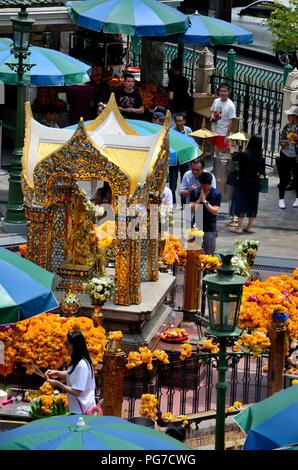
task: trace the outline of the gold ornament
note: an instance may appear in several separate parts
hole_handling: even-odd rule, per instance
[[[66,294],[61,303],[60,306],[62,313],[67,316],[72,316],[76,315],[79,311],[81,306],[80,298],[79,297],[73,288],[71,287]]]
[[[94,311],[91,317],[94,325],[94,327],[102,326],[104,317],[103,318],[102,307],[99,305],[98,305],[94,307]]]

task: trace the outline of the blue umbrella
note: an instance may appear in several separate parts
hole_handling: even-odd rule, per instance
[[[247,438],[244,445],[244,450],[271,450],[283,446],[298,442],[298,428],[297,424],[298,418],[298,386],[295,385],[272,395],[268,398],[252,405],[241,412],[234,418],[243,431],[247,433]]]
[[[197,143],[190,137],[186,135],[182,134],[174,129],[170,129],[169,133],[170,153],[170,165],[175,165],[179,162],[181,164],[186,163],[200,156],[202,153]],[[160,131],[160,126],[161,125],[140,120],[127,120],[134,129],[141,135],[149,135]]]
[[[177,10],[158,1],[154,0],[89,0],[85,1],[67,2],[67,4],[70,8],[70,14],[78,26],[97,31],[102,31],[106,33],[123,34],[143,37],[148,36],[164,36],[184,32],[187,28],[189,24],[189,18]]]
[[[190,16],[191,22],[190,26],[183,34],[178,35],[178,43],[206,46],[211,45],[215,46],[217,45],[240,44],[248,44],[253,42],[253,34],[250,32],[242,28],[230,23],[219,19],[198,14]]]
[[[52,292],[55,276],[51,273],[29,261],[6,249],[0,247],[0,324],[16,322],[58,307],[59,305]]]
[[[67,86],[90,81],[89,75],[91,72],[91,67],[82,62],[59,51],[51,49],[33,46],[29,46],[30,55],[25,59],[25,63],[35,64],[30,71],[24,73],[24,80],[25,84],[29,84],[35,86]],[[0,38],[0,80],[7,84],[16,85],[18,80],[17,73],[9,68],[8,64],[17,62],[11,50],[13,43],[12,39],[4,38]]]
[[[163,433],[147,427],[133,424],[117,417],[103,416],[84,416],[80,427],[78,425],[79,415],[62,416],[52,417],[37,420],[15,429],[5,432],[0,433],[0,450],[127,450],[169,450],[173,451],[178,450],[190,450],[187,446],[175,439]]]

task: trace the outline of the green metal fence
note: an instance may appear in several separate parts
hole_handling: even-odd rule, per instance
[[[268,70],[247,64],[241,63],[235,61],[234,68],[234,78],[247,83],[272,89],[276,91],[282,91],[283,86],[288,73],[292,70],[292,66],[286,66],[284,72]],[[194,73],[199,61],[200,55],[200,51],[195,49],[184,48],[183,61],[183,74],[192,82]],[[170,43],[165,43],[165,50],[164,73],[166,74],[171,65],[172,59],[178,56],[178,45]],[[228,77],[227,59],[217,58],[215,75],[223,77]],[[140,63],[141,39],[135,40],[132,48],[134,65],[139,67]]]

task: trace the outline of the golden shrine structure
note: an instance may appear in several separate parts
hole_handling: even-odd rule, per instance
[[[85,126],[82,118],[75,129],[60,129],[43,126],[32,117],[30,104],[26,102],[26,123],[23,159],[23,179],[24,205],[28,228],[27,257],[37,264],[60,275],[68,271],[76,283],[81,282],[94,272],[96,256],[92,250],[89,239],[87,218],[82,201],[84,197],[77,181],[99,179],[108,183],[112,193],[112,206],[115,217],[116,230],[115,251],[115,281],[117,292],[114,301],[115,305],[124,306],[142,303],[141,284],[159,280],[158,263],[158,238],[152,238],[152,225],[150,208],[152,204],[160,205],[168,172],[169,158],[168,134],[170,118],[169,112],[163,125],[157,133],[147,136],[140,136],[127,122],[119,112],[113,94],[107,106],[95,120]],[[136,208],[140,205],[147,209],[143,215],[144,225],[138,224],[137,236],[131,237],[128,226],[136,217]],[[148,231],[147,238],[138,236],[143,227]],[[124,200],[127,209],[123,212],[119,202]]]

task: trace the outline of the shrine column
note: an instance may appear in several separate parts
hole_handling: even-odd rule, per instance
[[[51,210],[40,207],[35,207],[31,208],[24,206],[25,214],[27,222],[27,259],[44,268],[48,268],[47,264],[48,254],[48,244],[49,232],[51,225],[52,215]]]
[[[116,217],[116,241],[115,280],[117,291],[114,300],[114,304],[123,305],[140,304],[141,300],[140,275],[140,242],[139,238],[133,239],[130,237],[129,230],[129,225],[132,221],[133,217],[128,217],[120,218]]]

